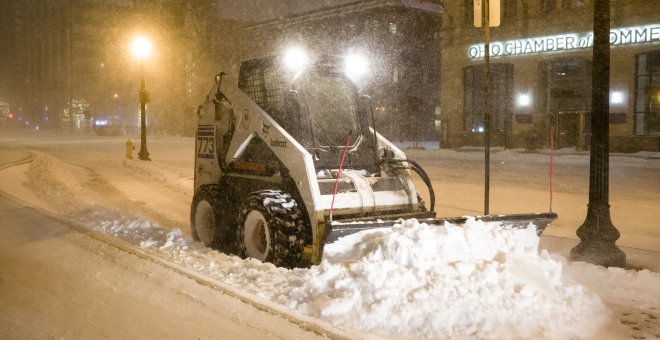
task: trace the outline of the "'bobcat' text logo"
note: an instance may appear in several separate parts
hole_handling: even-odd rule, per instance
[[[282,141],[282,140],[271,139],[270,141],[270,145],[271,147],[275,147],[286,148],[287,146],[287,142],[286,140]]]

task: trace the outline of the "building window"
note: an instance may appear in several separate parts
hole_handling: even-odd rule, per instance
[[[464,13],[463,17],[464,19],[464,25],[468,27],[472,27],[474,23],[474,13],[473,0],[465,0],[463,5]]]
[[[567,10],[581,8],[585,7],[587,4],[587,0],[563,0],[562,5],[562,9]]]
[[[378,20],[374,19],[372,22],[372,28],[373,32],[377,32],[380,33],[380,31],[379,31],[381,28],[380,24]]]
[[[635,135],[649,135],[660,136],[660,50],[656,50],[648,53],[638,55],[636,62],[635,110]]]
[[[539,78],[537,109],[541,112],[554,114],[561,112],[583,112],[590,111],[591,103],[591,61],[584,59],[572,59],[568,60],[555,60],[539,63]]]
[[[500,27],[507,24],[515,22],[517,19],[517,8],[518,0],[500,0]],[[465,9],[464,17],[465,25],[469,27],[473,27],[474,23],[474,0],[470,0],[466,2],[464,7]]]
[[[491,108],[491,128],[496,131],[505,131],[510,125],[512,113],[513,99],[512,91],[513,85],[513,64],[505,63],[496,63],[490,65],[490,90],[492,99],[490,104]],[[484,90],[484,65],[476,65],[464,68],[464,115],[463,120],[465,132],[484,132],[484,115],[485,111]]]
[[[588,131],[589,118],[591,107],[592,61],[585,59],[560,59],[543,62],[539,64],[539,71],[536,106],[537,111],[547,114],[556,132],[556,148],[584,145],[585,141],[585,136]]]
[[[394,34],[398,33],[397,32],[397,24],[394,22],[389,22],[388,29],[389,33]]]
[[[352,22],[347,25],[348,27],[347,32],[351,37],[355,36],[359,34],[357,26],[355,23]]]
[[[503,0],[501,3],[501,24],[511,23],[515,22],[518,18],[517,17],[517,8],[518,0]]]
[[[556,8],[556,4],[557,0],[540,0],[541,2],[541,10],[543,14],[547,14],[555,10]]]

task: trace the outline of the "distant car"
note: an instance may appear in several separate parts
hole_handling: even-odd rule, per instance
[[[114,125],[108,125],[104,126],[98,126],[96,129],[96,134],[99,136],[118,136],[122,134],[122,131],[120,126]]]

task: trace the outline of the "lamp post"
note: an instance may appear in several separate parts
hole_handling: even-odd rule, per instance
[[[610,45],[609,41],[610,23],[610,0],[594,0],[593,78],[592,93],[591,134],[589,200],[587,214],[585,221],[576,232],[581,242],[571,250],[570,256],[571,260],[587,262],[608,267],[626,267],[626,254],[614,244],[620,234],[613,224],[610,217],[609,194],[609,87],[610,61]]]
[[[134,56],[139,60],[140,84],[140,91],[139,95],[140,101],[140,118],[141,142],[138,157],[141,160],[145,160],[150,161],[149,154],[147,150],[146,133],[146,104],[148,101],[148,95],[145,88],[144,65],[144,60],[151,55],[152,49],[151,41],[142,36],[134,39],[131,45],[131,50]]]

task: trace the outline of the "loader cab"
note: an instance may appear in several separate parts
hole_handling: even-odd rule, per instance
[[[286,56],[274,56],[265,58],[252,60],[242,63],[239,81],[239,87],[249,96],[308,151],[312,154],[317,172],[338,168],[350,131],[351,135],[344,167],[376,173],[380,170],[374,156],[374,143],[373,134],[369,132],[369,102],[362,99],[356,84],[343,72],[343,57],[325,56],[316,58],[306,63],[298,62],[297,65],[304,66],[297,69],[287,67]]]
[[[359,132],[360,128],[357,92],[354,85],[340,74],[330,70],[319,70],[315,69],[305,73],[293,81],[293,88],[297,95],[293,98],[297,103],[301,114],[308,125],[306,127],[310,135],[305,147],[327,151],[346,144],[348,132]],[[354,147],[359,139],[354,134],[349,147]]]

